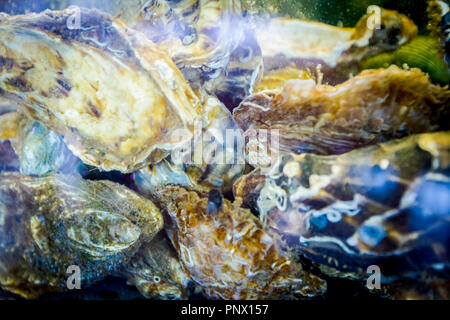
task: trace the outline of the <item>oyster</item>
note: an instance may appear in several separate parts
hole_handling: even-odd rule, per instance
[[[129,172],[165,157],[173,147],[190,139],[198,99],[170,58],[143,35],[126,27],[120,22],[98,11],[71,7],[62,11],[45,11],[39,14],[12,16],[0,15],[0,52],[2,64],[0,86],[2,95],[21,104],[29,115],[57,134],[62,135],[70,150],[84,162],[102,169]],[[186,129],[187,135],[174,137],[172,133],[178,129]],[[74,17],[78,12],[81,18],[77,27]]]
[[[293,79],[298,79],[302,80],[315,79],[311,73],[307,71],[298,69],[294,67],[288,67],[280,69],[276,69],[266,72],[262,80],[256,87],[253,92],[256,93],[267,90],[275,90],[283,87],[286,81]]]
[[[270,233],[274,233],[280,236],[279,246],[297,250],[322,266],[322,271],[333,274],[337,271],[344,275],[359,279],[367,279],[367,266],[378,265],[381,269],[384,283],[403,276],[413,277],[428,269],[436,271],[449,270],[448,246],[450,233],[450,179],[449,175],[450,161],[450,131],[416,135],[360,149],[339,156],[323,156],[311,154],[293,155],[283,155],[269,173],[262,173],[260,168],[236,181],[234,190],[235,196],[242,199],[246,206],[257,208]]]
[[[267,157],[277,155],[281,152],[328,154],[340,154],[364,146],[394,138],[399,138],[412,133],[418,133],[448,128],[449,124],[447,120],[449,115],[450,91],[447,87],[441,87],[430,83],[428,76],[418,69],[404,70],[392,65],[389,69],[368,70],[338,86],[318,85],[312,80],[288,80],[281,91],[264,91],[248,97],[233,112],[234,119],[249,137],[257,130],[266,130],[268,137],[265,141],[261,139],[257,140],[263,145],[261,153]],[[253,138],[247,142],[247,148],[252,151]],[[272,145],[272,140],[280,143]],[[252,163],[257,161],[249,159]]]
[[[150,194],[156,190],[171,185],[177,185],[204,192],[208,191],[212,188],[218,188],[225,192],[230,191],[235,180],[243,173],[245,166],[245,160],[241,150],[239,154],[238,144],[234,139],[236,133],[240,132],[231,114],[217,98],[205,94],[201,94],[203,102],[201,116],[195,124],[194,136],[191,140],[172,151],[171,156],[157,163],[138,171],[134,174],[134,180],[139,191],[144,194]]]
[[[417,28],[413,22],[405,16],[394,11],[378,8],[380,15],[380,26],[370,22],[371,14],[362,17],[355,28],[340,28],[320,23],[286,18],[275,18],[268,21],[263,20],[258,27],[257,39],[261,47],[264,61],[264,67],[266,71],[287,67],[293,64],[300,69],[309,69],[314,72],[320,64],[320,70],[323,74],[325,83],[336,84],[346,80],[353,74],[358,73],[358,62],[363,58],[387,51],[393,50],[409,41],[417,35]]]
[[[240,1],[232,0],[190,0],[176,1],[150,0],[143,6],[137,18],[134,28],[144,33],[153,41],[166,50],[194,88],[202,87],[212,94],[216,95],[230,108],[236,107],[243,98],[249,94],[262,75],[262,53],[251,26],[247,24],[242,15]]]
[[[164,231],[162,231],[149,242],[143,244],[137,253],[124,268],[121,273],[127,277],[129,284],[135,285],[142,294],[147,298],[174,299],[187,299],[190,289],[192,283],[184,272],[180,263],[177,255]]]
[[[17,173],[1,173],[0,180],[0,282],[2,288],[28,298],[34,298],[45,292],[60,291],[67,289],[66,284],[68,277],[66,273],[69,266],[74,265],[80,268],[83,288],[117,270],[138,250],[141,243],[150,240],[162,228],[163,220],[158,208],[150,201],[145,199],[123,186],[109,181],[89,181],[65,175],[50,175],[46,177],[35,178],[21,175]]]
[[[240,208],[238,203],[233,203],[223,198],[217,190],[212,190],[207,197],[202,197],[198,192],[191,192],[179,187],[171,187],[159,190],[155,195],[161,202],[167,217],[166,230],[178,254],[183,268],[193,282],[201,288],[205,295],[211,298],[230,299],[268,299],[304,296],[309,297],[323,293],[327,284],[322,280],[303,270],[301,266],[288,258],[276,248],[274,240],[263,230],[259,222],[248,210]]]
[[[19,159],[19,171],[25,175],[35,175],[39,176],[57,172],[71,174],[76,173],[78,168],[81,164],[78,158],[77,159],[66,146],[62,138],[46,128],[40,123],[34,120],[30,120],[20,112],[10,112],[0,116],[0,140],[9,140],[13,148]]]

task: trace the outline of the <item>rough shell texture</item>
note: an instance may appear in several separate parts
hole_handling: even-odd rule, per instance
[[[260,168],[235,183],[235,196],[243,199],[245,205],[258,209],[261,218],[272,232],[282,236],[280,245],[294,248],[318,263],[365,280],[367,267],[375,263],[383,270],[383,281],[420,272],[428,268],[440,270],[449,267],[449,242],[450,178],[448,172],[450,165],[450,132],[439,132],[418,135],[356,150],[339,156],[323,156],[308,154],[282,156],[278,165],[263,173]]]
[[[86,163],[107,170],[117,170],[128,172],[165,157],[174,146],[191,138],[190,131],[196,115],[195,110],[198,100],[183,76],[170,59],[143,35],[127,28],[120,22],[99,11],[71,7],[62,11],[45,11],[41,13],[16,16],[0,15],[0,52],[2,64],[0,87],[3,96],[21,103],[28,114],[56,133],[62,135],[72,152]],[[178,129],[188,129],[186,135],[175,139],[171,133]],[[73,25],[73,16],[78,13],[81,17],[79,26]]]
[[[417,35],[417,28],[413,22],[405,16],[396,12],[380,8],[380,26],[370,23],[369,19],[374,20],[369,14],[360,19],[355,28],[340,28],[320,23],[286,18],[276,18],[269,21],[262,21],[258,27],[257,40],[261,47],[264,60],[264,68],[268,71],[285,67],[293,64],[300,69],[309,68],[313,72],[321,64],[321,71],[324,75],[324,81],[333,84],[340,83],[358,71],[358,62],[365,57],[371,56],[383,52],[393,50],[409,41]]]
[[[129,284],[135,285],[142,294],[147,298],[170,299],[186,299],[190,292],[191,282],[185,273],[181,265],[177,255],[169,240],[166,236],[163,230],[149,242],[143,244],[137,253],[123,269],[121,273],[127,277]]]
[[[242,99],[250,93],[254,85],[259,81],[263,71],[262,64],[262,53],[251,26],[248,25],[242,15],[240,1],[230,0],[195,0],[169,1],[153,0],[148,2],[142,7],[134,28],[144,33],[153,41],[166,50],[194,88],[203,87],[210,93],[216,94],[229,108],[236,107]]]
[[[392,65],[389,69],[367,70],[338,86],[316,85],[313,80],[292,80],[287,82],[281,91],[264,91],[253,95],[244,100],[233,113],[234,118],[249,138],[255,129],[267,129],[269,137],[264,143],[267,152],[275,155],[281,152],[328,154],[340,154],[364,146],[394,138],[399,138],[412,133],[418,133],[448,128],[449,124],[447,120],[449,115],[450,91],[447,87],[442,87],[431,84],[427,75],[418,69],[404,70]],[[271,145],[271,141],[278,141],[279,145]]]
[[[145,194],[151,194],[154,190],[171,185],[177,185],[207,192],[212,188],[218,188],[225,192],[230,191],[234,182],[244,172],[245,162],[242,155],[239,161],[234,161],[231,157],[238,153],[237,144],[233,141],[234,136],[227,136],[228,133],[237,133],[238,128],[230,113],[218,99],[208,95],[201,95],[205,101],[202,105],[201,116],[194,126],[194,137],[186,143],[181,145],[173,150],[171,156],[158,163],[137,171],[133,176],[139,191]]]
[[[208,197],[202,198],[197,192],[190,192],[182,188],[173,187],[161,190],[157,195],[162,200],[168,220],[167,225],[168,234],[177,252],[184,269],[195,284],[199,286],[208,297],[224,299],[268,299],[304,296],[310,297],[323,293],[326,287],[324,281],[302,270],[301,266],[283,255],[276,247],[274,241],[262,228],[260,223],[248,210],[239,208],[238,204],[234,204],[222,198],[218,192],[211,192]]]
[[[16,173],[3,173],[0,178],[0,285],[5,289],[28,298],[34,298],[46,292],[67,290],[66,283],[69,276],[66,272],[70,265],[80,266],[82,280],[81,285],[85,287],[115,271],[133,255],[143,241],[148,241],[162,228],[163,220],[158,208],[150,201],[145,199],[123,186],[109,181],[90,181],[63,175],[52,175],[42,178],[27,177]]]

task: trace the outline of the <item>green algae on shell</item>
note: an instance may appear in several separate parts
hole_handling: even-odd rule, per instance
[[[441,51],[439,42],[435,38],[424,36],[418,36],[409,43],[402,46],[393,52],[383,53],[363,60],[360,64],[362,69],[369,69],[386,68],[394,64],[400,67],[406,65],[411,68],[419,68],[424,72],[429,74],[430,78],[433,82],[439,83],[445,85],[450,83],[450,71],[444,61]]]

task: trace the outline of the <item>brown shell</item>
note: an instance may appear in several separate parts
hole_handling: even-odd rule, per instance
[[[86,163],[107,170],[117,170],[128,172],[164,158],[173,147],[192,138],[192,127],[196,114],[198,99],[178,69],[168,56],[143,35],[125,27],[122,23],[99,11],[71,7],[62,11],[45,11],[41,13],[15,16],[0,15],[0,53],[2,62],[0,87],[4,97],[19,102],[28,114],[56,133],[62,135],[72,152]],[[69,25],[76,14],[81,16],[79,27]],[[178,129],[186,129],[186,135],[176,138],[171,135]]]
[[[281,245],[296,249],[318,263],[362,279],[367,277],[366,268],[373,264],[379,265],[386,277],[398,277],[423,271],[427,268],[448,268],[448,242],[450,222],[448,215],[450,204],[450,178],[448,174],[450,166],[450,132],[439,132],[411,136],[406,138],[359,149],[339,156],[321,156],[312,154],[286,155],[279,158],[279,162],[269,170],[256,169],[236,182],[234,188],[235,197],[242,199],[246,206],[256,209],[270,232],[282,237]]]
[[[309,297],[323,293],[326,287],[325,282],[303,270],[301,266],[290,259],[277,249],[274,241],[262,228],[261,224],[248,210],[240,208],[238,203],[232,203],[224,199],[212,198],[211,193],[206,199],[195,192],[191,192],[179,187],[161,189],[158,194],[162,201],[167,217],[167,231],[180,259],[183,268],[195,284],[199,286],[208,297],[223,299],[270,299],[305,296]]]
[[[267,129],[269,137],[265,143],[269,153],[276,155],[280,152],[304,153],[308,152],[325,155],[330,154],[340,154],[361,147],[414,133],[418,133],[448,128],[449,124],[447,120],[449,115],[450,91],[447,87],[441,87],[430,82],[429,77],[418,69],[404,70],[392,65],[389,69],[367,70],[355,77],[337,86],[316,85],[313,80],[288,80],[281,91],[264,91],[253,95],[244,100],[233,112],[234,119],[249,137],[254,130]],[[279,149],[268,143],[279,138]]]

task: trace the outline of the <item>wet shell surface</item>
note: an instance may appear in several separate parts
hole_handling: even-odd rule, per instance
[[[138,195],[124,186],[108,181],[90,181],[66,175],[50,175],[46,177],[34,178],[15,173],[3,172],[0,177],[0,284],[2,288],[27,298],[35,298],[43,293],[67,290],[67,269],[73,265],[79,267],[82,275],[82,286],[86,287],[115,271],[135,253],[143,242],[151,240],[162,228],[163,220],[159,209],[150,201]]]
[[[261,78],[263,70],[262,61],[262,54],[252,26],[247,23],[243,17],[240,1],[230,0],[195,0],[171,1],[151,0],[144,5],[136,18],[134,29],[141,31],[168,53],[194,88],[202,87],[212,94],[216,95],[231,109],[237,106],[242,99],[252,92],[253,88]]]
[[[324,75],[324,81],[333,84],[340,83],[358,72],[357,63],[363,58],[387,51],[393,50],[409,41],[417,35],[417,28],[411,20],[405,16],[396,12],[379,8],[380,14],[380,25],[370,24],[373,17],[369,14],[361,18],[354,28],[339,28],[321,23],[287,18],[274,18],[267,21],[262,21],[260,26],[258,26],[257,39],[262,51],[265,71],[287,67],[293,65],[302,70],[309,69],[314,72],[320,64],[320,70]]]
[[[0,15],[0,53],[2,62],[0,88],[3,96],[20,103],[28,115],[56,133],[64,136],[65,141],[72,152],[86,163],[107,170],[117,170],[128,172],[164,158],[173,147],[190,139],[192,127],[196,114],[195,110],[198,100],[181,73],[163,51],[141,34],[127,28],[120,22],[99,11],[72,7],[62,11],[45,11],[41,13],[15,16]],[[78,27],[72,25],[72,15],[77,12],[83,17]],[[171,134],[178,129],[186,129],[187,134],[176,139]]]
[[[196,192],[191,192],[179,187],[162,189],[155,194],[164,206],[164,212],[167,217],[166,230],[176,250],[183,268],[193,282],[201,288],[205,295],[211,298],[230,299],[265,299],[309,297],[322,294],[326,289],[326,283],[319,278],[303,270],[301,266],[285,256],[276,248],[274,240],[263,230],[261,224],[248,210],[240,208],[238,203],[233,203],[223,198],[217,190],[213,190],[205,197]]]
[[[150,241],[143,244],[138,252],[131,258],[129,263],[125,265],[121,273],[126,277],[129,284],[134,285],[147,298],[170,300],[175,300],[186,299],[191,292],[192,282],[185,273],[182,267],[177,255],[164,231],[162,231]]]
[[[250,139],[247,142],[247,156],[252,158],[252,153],[261,158],[276,156],[281,152],[328,154],[340,154],[360,147],[395,138],[399,138],[412,133],[418,133],[448,128],[448,117],[450,98],[450,90],[446,87],[431,84],[428,76],[418,69],[405,70],[392,66],[386,69],[368,70],[337,86],[318,85],[312,80],[288,80],[281,90],[263,91],[248,97],[233,112],[234,119]],[[259,139],[263,146],[254,147],[252,136],[259,130],[266,130],[267,137],[266,141]],[[260,160],[249,159],[251,163],[256,163]]]
[[[360,149],[339,156],[324,156],[309,154],[282,156],[274,167],[263,171],[259,168],[237,181],[234,187],[235,196],[242,199],[247,207],[255,208],[270,232],[281,236],[280,245],[290,247],[320,264],[326,272],[337,271],[358,279],[365,279],[367,266],[378,265],[383,271],[383,283],[405,276],[414,276],[428,269],[435,271],[449,270],[448,246],[450,221],[448,213],[450,194],[450,132],[437,132],[417,135]]]

